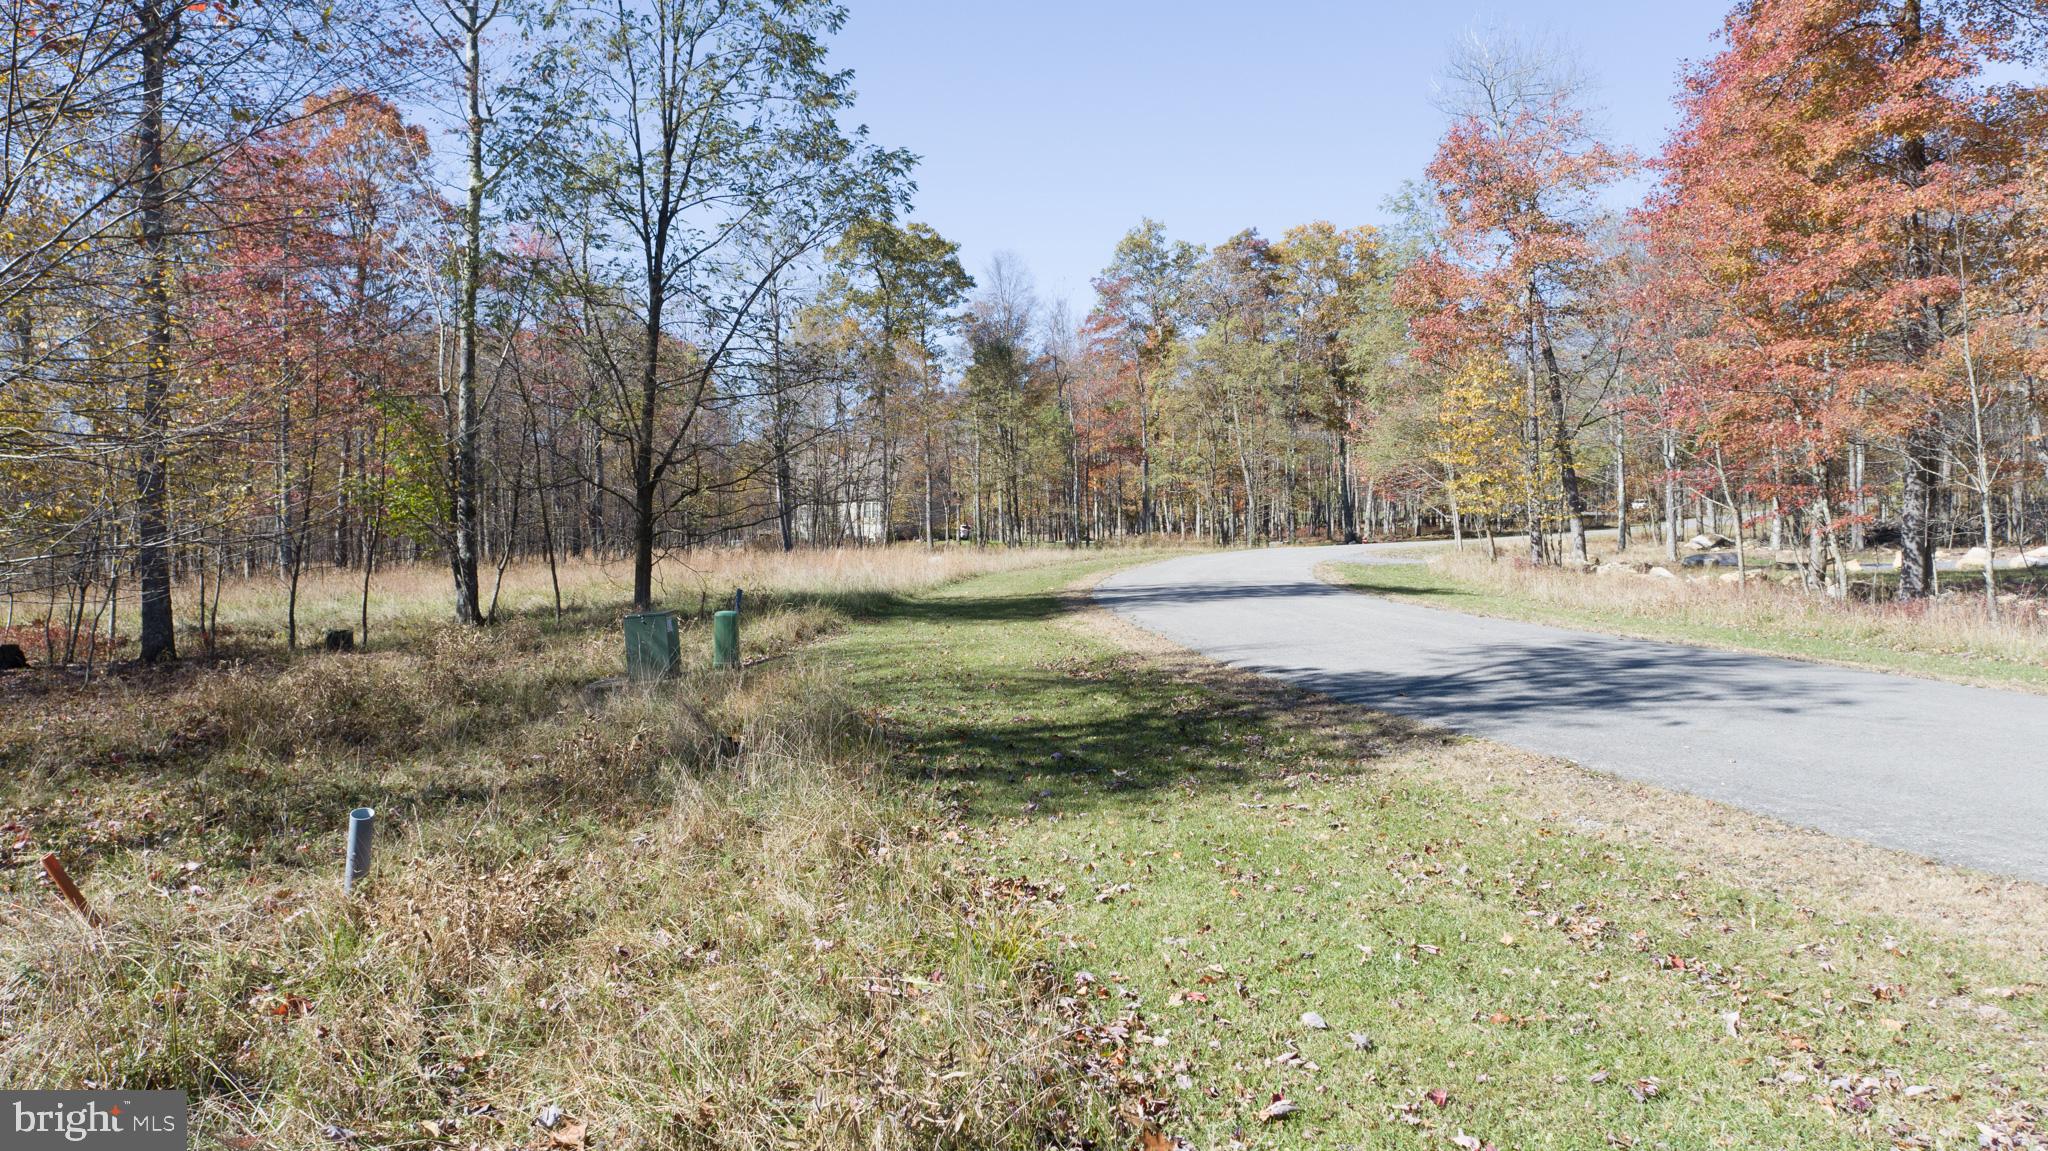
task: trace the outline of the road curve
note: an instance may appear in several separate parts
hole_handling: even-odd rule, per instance
[[[1322,562],[1388,562],[1387,545],[1225,551],[1169,560],[1116,573],[1097,586],[1097,601],[1149,631],[1220,661],[1350,701],[1418,718],[1625,777],[1718,800],[1788,822],[1987,871],[2048,883],[2048,697],[1562,629],[1422,607],[1335,588],[1313,575]]]

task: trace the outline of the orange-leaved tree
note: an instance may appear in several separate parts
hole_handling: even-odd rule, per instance
[[[1649,213],[1652,237],[1669,258],[1675,301],[1710,302],[1707,325],[1682,351],[1693,365],[1689,416],[1761,498],[1806,500],[1833,539],[1828,490],[1852,442],[1865,437],[1898,445],[1901,482],[1896,508],[1902,554],[1900,596],[1913,599],[1933,590],[1930,506],[1941,466],[1940,416],[1959,397],[1956,373],[1944,370],[1945,344],[1962,332],[1961,286],[1965,268],[1996,262],[1996,240],[2011,227],[2023,135],[2011,122],[2024,106],[1981,82],[1985,64],[2002,53],[2000,34],[1964,5],[1939,7],[1916,0],[1753,0],[1730,15],[1725,50],[1690,76],[1682,124],[1662,161],[1665,182]]]

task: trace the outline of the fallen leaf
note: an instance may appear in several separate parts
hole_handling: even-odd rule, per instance
[[[1303,1013],[1300,1017],[1300,1021],[1303,1026],[1316,1030],[1328,1030],[1328,1025],[1321,1015],[1313,1011]]]
[[[562,1124],[559,1129],[551,1131],[551,1141],[557,1147],[578,1151],[586,1145],[587,1124],[581,1121],[570,1121]]]
[[[1276,1093],[1268,1104],[1259,1113],[1258,1117],[1261,1122],[1273,1122],[1293,1114],[1299,1110],[1297,1104]]]
[[[1449,1098],[1447,1090],[1439,1087],[1426,1093],[1426,1099],[1440,1109],[1447,1106]]]
[[[552,1129],[562,1120],[564,1113],[562,1108],[556,1105],[550,1104],[541,1108],[536,1117],[535,1122],[544,1129]]]
[[[1371,1036],[1362,1032],[1352,1032],[1347,1036],[1354,1050],[1361,1051],[1370,1051],[1374,1049],[1375,1043]]]

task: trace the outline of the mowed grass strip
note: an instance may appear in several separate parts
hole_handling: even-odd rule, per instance
[[[1149,1125],[1195,1146],[1554,1147],[2022,1147],[2048,1140],[2048,1005],[2040,956],[2004,955],[1897,921],[1801,901],[1623,840],[1577,831],[1573,819],[1498,809],[1440,781],[1434,769],[1461,757],[1503,752],[1392,724],[1330,736],[1159,667],[1073,615],[1064,588],[1103,566],[1092,562],[973,580],[923,597],[822,647],[897,751],[897,770],[930,783],[973,829],[964,848],[980,867],[1062,890],[1058,923],[1069,996],[1119,1023],[1084,1031],[1114,1072],[1097,1078],[1130,1126]]]
[[[1918,604],[1843,602],[1780,583],[1755,581],[1739,586],[1711,575],[1665,580],[1631,574],[1598,575],[1530,566],[1506,556],[1488,563],[1483,550],[1468,544],[1467,550],[1418,553],[1414,564],[1325,564],[1324,577],[1354,590],[1467,613],[1585,629],[1654,640],[1801,659],[1981,685],[2048,693],[2048,621],[2039,616],[2038,581],[2001,572],[2006,587],[2029,592],[2029,597],[2002,604],[1995,619],[1985,615],[1980,574],[1943,573],[1942,584],[1956,592],[1938,601]],[[1638,552],[1634,559],[1662,558]]]

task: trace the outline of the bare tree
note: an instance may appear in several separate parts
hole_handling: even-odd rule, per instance
[[[689,457],[692,436],[778,275],[858,217],[888,215],[900,198],[909,156],[877,149],[842,132],[833,115],[850,100],[848,76],[826,70],[824,39],[839,26],[840,10],[820,0],[616,0],[582,20],[579,37],[604,68],[563,78],[580,96],[574,139],[559,140],[550,156],[563,173],[564,202],[588,204],[605,230],[598,236],[605,280],[637,323],[635,347],[601,349],[611,393],[599,419],[604,433],[627,443],[631,471],[624,484],[607,486],[632,507],[635,606],[651,607],[657,534],[665,517],[699,491],[677,468]]]

